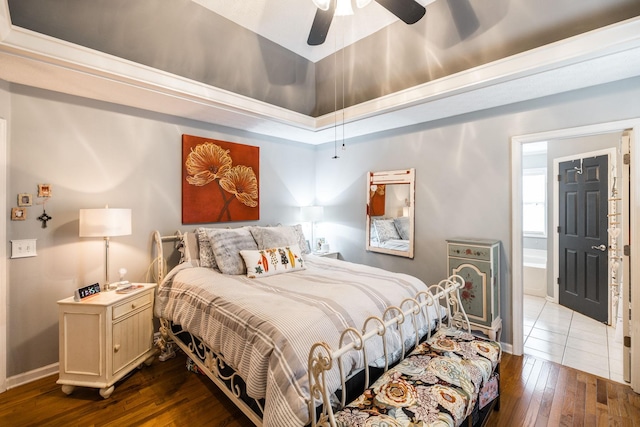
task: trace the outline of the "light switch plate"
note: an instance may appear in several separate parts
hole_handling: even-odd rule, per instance
[[[11,258],[16,258],[33,257],[37,256],[36,249],[36,239],[24,239],[20,240],[11,240]]]

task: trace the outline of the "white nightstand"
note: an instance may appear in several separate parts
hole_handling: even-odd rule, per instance
[[[313,256],[314,255],[322,257],[337,259],[339,259],[339,252],[335,251],[330,251],[328,252],[313,252]]]
[[[143,286],[127,294],[119,294],[114,291],[106,291],[81,301],[77,302],[71,297],[58,301],[59,313],[59,379],[57,383],[62,385],[62,391],[67,394],[71,394],[76,386],[99,388],[101,396],[106,399],[113,393],[115,383],[142,363],[149,365],[152,361],[156,351],[153,345],[153,307],[156,284],[133,284]]]

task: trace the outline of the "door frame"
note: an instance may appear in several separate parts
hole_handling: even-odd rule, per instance
[[[608,183],[607,187],[610,188],[614,176],[610,166],[617,163],[616,148],[608,148],[594,151],[579,153],[568,156],[553,159],[553,176],[557,177],[559,173],[559,164],[563,162],[597,156],[607,155],[609,164],[608,171]],[[559,193],[559,184],[558,180],[554,179],[553,194],[553,200],[547,202],[551,204],[551,208],[553,213],[553,225],[552,230],[556,230],[559,225],[559,211],[558,207]],[[559,277],[559,237],[558,233],[553,233],[553,250],[551,262],[552,262],[553,275],[554,279]],[[612,298],[608,296],[607,301],[608,319],[608,323],[612,324]],[[559,286],[556,280],[553,287],[554,293],[552,297],[554,303],[559,303]],[[607,268],[610,272],[611,264],[611,260],[608,256]],[[608,213],[610,208],[610,203],[607,202]],[[605,200],[608,200],[609,194]]]
[[[631,161],[634,166],[631,171],[630,182],[630,216],[631,256],[635,258],[640,254],[640,184],[640,170],[640,150],[634,149],[637,145],[635,139],[640,133],[640,118],[632,119],[550,131],[538,133],[515,136],[511,138],[512,188],[512,241],[511,254],[512,284],[511,288],[512,304],[512,354],[521,356],[523,352],[523,316],[522,247],[522,145],[526,143],[573,138],[583,136],[622,131],[629,129],[633,129],[633,135],[630,142],[631,148]],[[640,293],[633,293],[631,304],[632,315],[631,324],[631,354],[640,354]],[[640,358],[634,358],[631,362],[631,387],[635,392],[640,393]],[[640,263],[631,261],[631,288],[640,289]]]
[[[7,282],[8,278],[7,245],[7,215],[3,213],[0,217],[0,251],[0,393],[6,391],[7,387],[7,317],[8,293]],[[0,117],[0,188],[7,190],[7,142],[8,138],[7,121]],[[7,197],[0,197],[0,212],[7,213]]]

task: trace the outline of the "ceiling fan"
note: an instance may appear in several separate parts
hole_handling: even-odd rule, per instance
[[[318,7],[307,42],[311,46],[321,45],[325,41],[334,16],[348,15],[353,13],[351,0],[311,0]],[[466,38],[479,28],[479,22],[475,13],[468,0],[446,0],[459,34],[461,38]],[[426,7],[414,0],[374,0],[407,24],[413,24],[419,21],[426,13]],[[367,5],[373,0],[355,0],[359,9]],[[431,0],[427,3],[435,1]]]

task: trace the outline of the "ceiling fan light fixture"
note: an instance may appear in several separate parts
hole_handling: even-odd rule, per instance
[[[330,6],[331,0],[312,0],[316,7],[324,11],[328,10]]]
[[[337,4],[335,12],[335,16],[344,16],[353,15],[353,11],[351,3],[351,0],[337,0]]]

